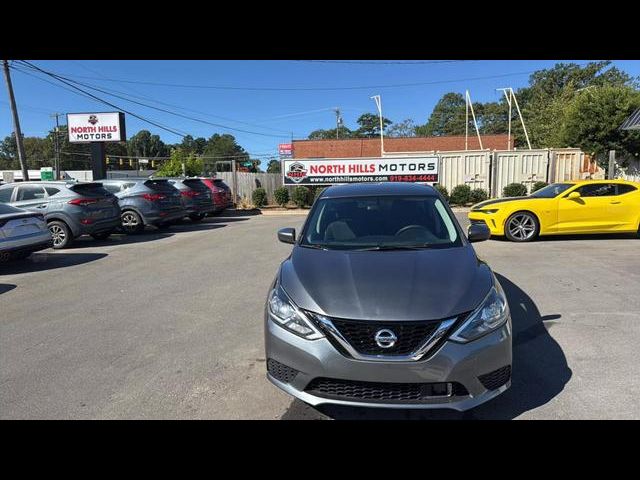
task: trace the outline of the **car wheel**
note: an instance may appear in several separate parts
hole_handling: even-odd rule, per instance
[[[196,223],[201,221],[205,218],[205,214],[193,214],[195,215],[190,215],[189,218],[190,218],[192,222]]]
[[[526,242],[534,240],[539,235],[539,222],[535,215],[529,212],[517,212],[509,217],[505,225],[505,235],[510,241],[517,242]]]
[[[108,238],[113,232],[111,231],[107,231],[105,232],[94,233],[90,235],[97,240],[104,240]]]
[[[53,241],[53,249],[62,249],[70,245],[71,242],[73,241],[72,234],[69,228],[64,222],[60,221],[52,221],[48,223],[48,228],[51,233]]]
[[[126,234],[133,234],[140,233],[144,229],[144,225],[142,220],[140,216],[136,212],[131,210],[123,211],[121,215],[122,224],[122,228]]]

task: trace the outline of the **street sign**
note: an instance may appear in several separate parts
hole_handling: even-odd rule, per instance
[[[279,144],[279,155],[282,157],[292,157],[293,153],[293,144],[291,143],[282,143],[284,144]]]
[[[40,178],[43,182],[44,181],[54,180],[54,175],[53,168],[51,167],[42,167],[40,170]]]
[[[320,185],[350,183],[392,182],[437,183],[439,178],[438,171],[438,156],[427,156],[423,157],[366,158],[317,159],[309,160],[284,160],[283,183],[287,185]]]

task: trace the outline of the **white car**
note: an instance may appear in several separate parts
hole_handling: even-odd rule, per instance
[[[28,257],[31,253],[51,247],[53,243],[51,234],[42,214],[31,212],[0,203],[0,262],[16,259]]]

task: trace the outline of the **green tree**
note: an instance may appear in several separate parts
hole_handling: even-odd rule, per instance
[[[607,165],[608,150],[616,150],[617,154],[622,156],[638,154],[640,150],[640,131],[621,130],[619,127],[626,118],[640,106],[640,92],[627,86],[602,85],[579,92],[567,108],[563,120],[563,126],[560,137],[560,142],[565,145],[569,145],[581,148],[585,152],[595,155],[601,166]]]
[[[336,128],[332,129],[326,129],[328,130],[321,129],[315,130],[310,133],[308,137],[310,139],[316,140],[319,139],[336,139]],[[338,133],[338,139],[354,138],[354,132],[345,126],[340,126]]]
[[[271,159],[268,163],[267,168],[267,173],[281,173],[281,165],[279,160],[275,159]]]
[[[183,172],[182,166],[184,162],[186,176],[195,176],[202,175],[203,171],[203,160],[191,154],[180,148],[174,148],[169,159],[163,163],[156,173],[157,176],[164,176],[173,177],[182,176]]]
[[[465,124],[466,102],[463,94],[450,92],[444,95],[435,106],[426,124],[416,128],[416,134],[420,136],[432,136],[461,135],[465,135]]]
[[[415,122],[411,119],[406,119],[400,122],[395,123],[389,127],[386,131],[386,136],[391,137],[416,137],[416,127]]]
[[[203,152],[205,157],[214,157],[204,159],[205,167],[205,171],[209,172],[218,171],[227,171],[231,170],[230,165],[218,165],[218,163],[226,161],[236,160],[238,164],[249,161],[249,154],[236,141],[235,136],[228,134],[214,134],[208,140]]]
[[[158,135],[154,135],[147,130],[141,130],[138,133],[131,137],[127,143],[127,148],[129,156],[142,157],[142,158],[151,157],[163,157],[168,155],[168,148],[160,138]]]
[[[370,113],[363,113],[357,120],[359,127],[355,132],[355,136],[361,138],[373,138],[380,135],[380,120],[378,115]],[[383,117],[382,121],[383,125],[383,130],[386,130],[387,126],[392,124],[393,122],[387,118]]]

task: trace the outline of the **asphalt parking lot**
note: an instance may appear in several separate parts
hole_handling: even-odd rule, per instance
[[[34,254],[29,261],[0,265],[0,418],[111,419],[325,419],[329,418],[396,419],[431,418],[554,419],[640,419],[640,369],[637,359],[640,342],[640,240],[627,236],[553,238],[525,245],[493,240],[477,244],[476,249],[500,277],[510,303],[514,326],[514,370],[512,387],[505,394],[471,412],[332,408],[312,409],[276,389],[265,378],[262,313],[266,292],[281,260],[286,257],[291,247],[276,241],[275,230],[285,226],[300,227],[304,216],[227,216],[207,218],[200,224],[185,223],[163,232],[151,230],[140,236],[116,235],[105,241],[81,238],[71,249]]]

